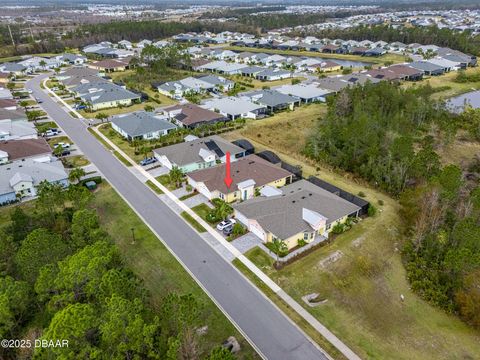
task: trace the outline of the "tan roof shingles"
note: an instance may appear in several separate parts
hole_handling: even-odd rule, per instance
[[[225,184],[224,179],[226,172],[226,165],[224,164],[210,168],[195,171],[187,175],[197,182],[203,182],[211,192],[217,190],[224,194],[231,193],[238,190],[238,183],[251,179],[255,180],[255,187],[263,186],[277,180],[280,180],[293,175],[293,174],[255,155],[251,155],[231,163],[231,175],[233,182],[229,189]]]
[[[50,154],[52,150],[44,138],[40,138],[36,139],[15,140],[0,142],[0,150],[7,152],[9,156],[9,160],[13,160],[25,158],[39,155]]]
[[[186,116],[178,119],[182,123],[187,126],[193,125],[204,122],[219,121],[227,118],[222,115],[213,111],[206,109],[194,104],[180,104],[165,109],[166,112],[177,110],[181,110],[181,114]]]

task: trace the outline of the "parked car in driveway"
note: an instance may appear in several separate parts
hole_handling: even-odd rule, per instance
[[[226,219],[218,224],[217,227],[218,230],[223,231],[226,227],[231,226],[233,227],[233,224],[237,223],[235,219]]]
[[[145,166],[156,162],[158,160],[154,157],[147,157],[140,161],[140,165],[143,166]]]
[[[62,153],[61,153],[55,156],[59,157],[63,157],[69,155],[70,155],[71,152],[68,150],[63,150]]]
[[[232,234],[233,230],[233,228],[234,224],[231,224],[229,225],[223,229],[223,234],[226,236],[228,236]]]
[[[60,142],[55,144],[52,146],[55,148],[62,146],[61,147],[65,149],[67,148],[70,148],[71,144],[63,142]]]

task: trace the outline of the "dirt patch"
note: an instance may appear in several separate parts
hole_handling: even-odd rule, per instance
[[[325,269],[326,268],[330,265],[341,259],[343,255],[344,255],[342,251],[338,250],[334,252],[327,257],[318,262],[318,267]]]

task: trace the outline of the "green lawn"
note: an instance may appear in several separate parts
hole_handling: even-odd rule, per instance
[[[480,89],[480,82],[476,82],[458,83],[454,81],[458,74],[455,70],[446,74],[438,76],[428,77],[421,81],[417,82],[406,82],[401,86],[408,87],[417,87],[421,85],[429,85],[433,88],[446,88],[434,94],[433,93],[433,98],[441,99],[445,99],[465,93],[474,90]],[[479,66],[474,68],[469,68],[466,70],[466,74],[479,74],[480,72]]]
[[[90,164],[90,161],[82,155],[73,155],[75,156],[70,156],[67,158],[63,158],[62,161],[63,162],[65,167],[71,168],[78,167],[82,167]]]
[[[57,128],[58,126],[55,122],[51,121],[47,122],[39,123],[35,124],[35,126],[40,134],[44,132],[50,128]]]
[[[200,322],[208,326],[208,330],[201,350],[221,344],[228,336],[233,335],[241,342],[242,350],[238,359],[257,359],[258,357],[249,345],[232,325],[157,238],[108,184],[103,183],[95,194],[93,206],[98,211],[102,225],[108,232],[122,252],[128,265],[136,275],[140,277],[151,294],[151,302],[154,307],[160,306],[161,300],[167,292],[174,291],[182,294],[193,293],[201,305]],[[133,227],[136,241],[133,245],[131,231]]]
[[[405,272],[398,249],[402,247],[400,207],[397,201],[371,187],[361,179],[347,173],[336,172],[327,165],[305,158],[301,153],[306,139],[326,111],[326,106],[321,104],[301,107],[290,113],[286,112],[260,121],[249,121],[244,128],[224,135],[229,140],[246,138],[252,142],[257,151],[268,149],[278,154],[284,161],[302,166],[303,176],[315,175],[353,194],[364,191],[367,200],[376,205],[380,199],[384,202],[376,216],[362,221],[347,232],[337,237],[332,244],[317,249],[305,257],[279,271],[274,270],[272,264],[273,260],[259,249],[248,252],[247,256],[278,283],[285,291],[301,304],[303,295],[315,292],[328,299],[327,303],[316,308],[305,307],[309,311],[363,358],[380,359],[475,359],[480,352],[480,334],[469,328],[456,317],[448,315],[423,301],[412,292],[405,276]],[[345,255],[336,263],[323,267],[321,261],[338,250]],[[478,146],[462,150],[462,158],[479,151]],[[406,297],[405,303],[400,301],[400,293]]]
[[[208,214],[212,209],[205,204],[203,203],[191,208],[196,214],[200,216],[203,220],[207,221],[207,218],[206,218]]]
[[[99,125],[98,130],[117,146],[131,158],[135,161],[138,162],[143,159],[143,155],[139,154],[135,154],[135,149],[131,146],[129,142],[114,130],[111,128],[110,124]]]
[[[159,195],[164,193],[161,189],[156,186],[151,180],[147,180],[146,183],[156,194],[160,194]]]
[[[166,187],[171,191],[175,190],[179,188],[176,184],[171,182],[168,174],[164,174],[164,175],[159,176],[155,179],[159,182]]]
[[[196,195],[198,194],[196,192],[192,192],[190,193],[180,197],[179,200],[182,201],[183,201]]]
[[[182,217],[194,228],[199,232],[202,233],[207,231],[202,225],[189,214],[187,212],[183,211],[181,214]]]

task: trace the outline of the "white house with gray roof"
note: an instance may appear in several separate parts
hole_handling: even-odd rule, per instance
[[[17,120],[5,119],[0,121],[0,141],[15,140],[34,139],[38,138],[37,131],[33,123],[29,122],[25,120]]]
[[[315,102],[316,101],[325,102],[328,95],[332,94],[332,91],[327,90],[319,87],[314,84],[296,84],[294,85],[284,85],[276,89],[280,93],[292,96],[299,98],[302,102],[307,103]]]
[[[109,82],[99,82],[101,83],[90,84],[90,83],[79,85],[71,89],[74,93],[94,111],[121,106],[131,106],[135,101],[139,102],[141,100],[141,96],[123,88],[123,87],[117,85]]]
[[[290,95],[284,94],[275,90],[269,90],[261,90],[243,93],[239,94],[239,97],[249,100],[267,107],[267,111],[270,113],[286,109],[293,110],[295,105],[300,105],[300,99],[296,97]]]
[[[185,173],[215,166],[217,161],[224,163],[226,160],[226,153],[230,152],[232,162],[245,156],[245,150],[229,142],[218,136],[214,135],[209,137],[199,138],[188,141],[160,148],[154,150],[154,157],[164,166],[169,169],[177,167]]]
[[[48,157],[32,158],[16,161],[6,164],[0,166],[0,204],[6,204],[14,201],[18,198],[27,197],[35,197],[37,193],[36,187],[43,181],[60,184],[65,187],[68,186],[68,176],[61,161]]]
[[[144,111],[139,111],[131,113],[115,116],[111,121],[112,128],[129,141],[139,139],[146,140],[157,139],[176,129],[178,127],[170,122],[166,116]]]
[[[260,117],[266,113],[267,108],[263,105],[257,104],[251,101],[235,97],[223,97],[225,98],[220,98],[208,100],[205,101],[202,107],[210,110],[218,112],[232,120],[240,118],[247,118],[256,119]]]

